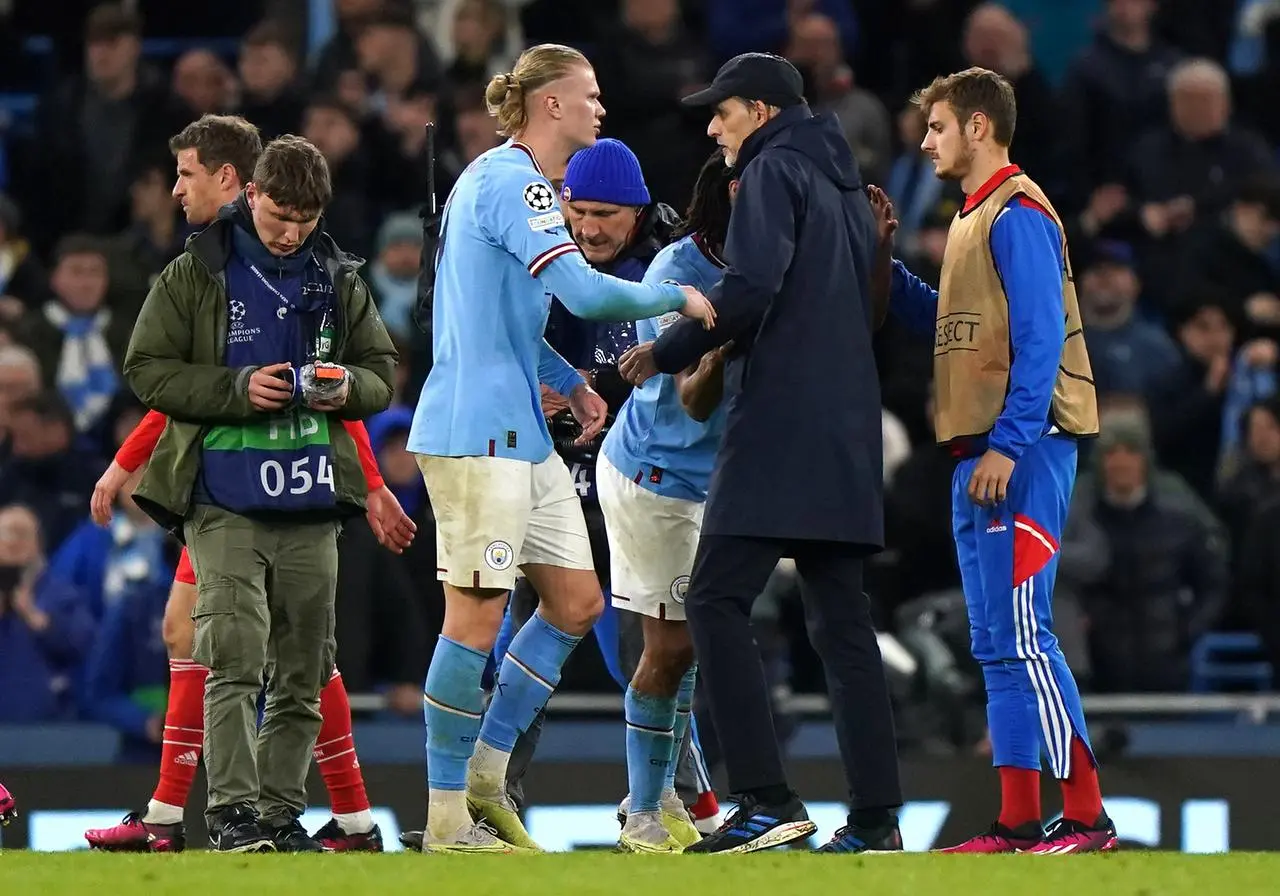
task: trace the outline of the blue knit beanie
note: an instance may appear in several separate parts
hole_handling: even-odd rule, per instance
[[[587,200],[630,206],[646,206],[651,201],[637,157],[624,143],[612,138],[604,138],[574,154],[567,165],[561,196],[564,201]]]

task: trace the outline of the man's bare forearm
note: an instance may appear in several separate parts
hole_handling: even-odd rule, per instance
[[[682,404],[689,416],[700,422],[705,422],[716,410],[723,398],[723,371],[724,367],[723,354],[720,349],[705,354],[697,367],[676,375],[676,379]]]

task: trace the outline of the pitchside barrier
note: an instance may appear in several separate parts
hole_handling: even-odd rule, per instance
[[[1203,853],[1236,850],[1280,851],[1280,813],[1275,812],[1275,794],[1280,791],[1280,725],[1271,721],[1280,711],[1280,695],[1146,695],[1085,698],[1096,743],[1111,742],[1101,775],[1108,807],[1126,847]],[[100,725],[0,726],[0,777],[20,800],[20,818],[0,833],[4,847],[54,851],[84,848],[83,830],[116,822],[130,809],[140,807],[155,786],[155,763],[121,764],[117,762],[118,735]],[[620,697],[565,694],[554,698],[535,764],[526,782],[528,827],[536,840],[551,850],[609,848],[617,841],[616,805],[626,789]],[[901,762],[907,802],[900,815],[906,849],[920,851],[957,841],[987,827],[997,811],[997,781],[988,759],[977,757],[906,757]],[[398,849],[397,832],[422,827],[426,807],[422,725],[415,720],[357,722],[356,739],[374,813],[390,849]],[[806,719],[788,745],[790,777],[820,828],[816,840],[826,839],[845,819],[845,787],[824,698],[801,695],[790,700],[790,708]],[[189,842],[194,849],[206,845],[202,772],[187,814]],[[303,821],[314,830],[328,818],[324,788],[313,771],[309,795],[315,806]],[[367,712],[381,709],[381,697],[363,695],[353,697],[352,706]],[[1044,806],[1052,813],[1060,803],[1053,781],[1045,780]],[[1123,746],[1115,748],[1114,732],[1123,732]]]
[[[1233,850],[1280,850],[1280,814],[1274,811],[1274,796],[1280,775],[1275,759],[1178,759],[1120,760],[1107,765],[1103,778],[1109,810],[1126,847],[1203,853]],[[116,822],[131,808],[143,803],[155,784],[154,768],[140,766],[5,768],[2,776],[20,801],[21,816],[3,832],[4,847],[54,851],[84,849],[83,830]],[[623,763],[536,763],[525,784],[530,806],[525,820],[533,837],[549,850],[610,848],[617,840],[616,806],[627,785]],[[987,762],[978,759],[904,760],[902,769],[908,800],[900,815],[906,849],[920,851],[957,841],[986,828],[996,813],[996,776]],[[362,764],[377,823],[381,824],[389,849],[399,849],[398,831],[422,828],[426,805],[423,766]],[[839,763],[831,760],[800,760],[790,764],[791,781],[805,799],[811,816],[819,825],[818,839],[826,839],[844,820],[844,780]],[[186,818],[190,847],[203,848],[207,841],[201,812],[205,782],[200,774]],[[314,773],[308,789],[315,806],[303,821],[312,831],[327,820],[326,794]],[[1045,807],[1057,806],[1056,788],[1046,781]]]

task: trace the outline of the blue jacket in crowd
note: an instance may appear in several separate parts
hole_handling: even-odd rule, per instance
[[[77,590],[45,571],[35,583],[33,596],[34,606],[49,616],[50,624],[43,632],[36,633],[9,606],[10,596],[0,597],[3,610],[0,616],[0,723],[31,723],[73,718],[75,707],[73,692],[84,659],[90,648],[94,632],[94,621],[84,598]]]

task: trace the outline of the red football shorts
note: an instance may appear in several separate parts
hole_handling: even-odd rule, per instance
[[[189,557],[186,546],[181,551],[175,574],[175,581],[181,583],[191,585],[196,585],[196,576]]]

